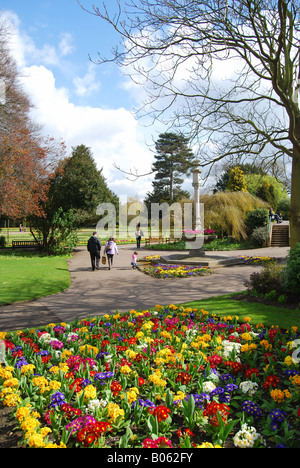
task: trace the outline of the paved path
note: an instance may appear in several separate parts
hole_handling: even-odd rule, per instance
[[[134,309],[146,309],[157,304],[165,305],[173,303],[177,304],[238,291],[244,290],[244,281],[249,279],[250,274],[261,267],[247,265],[233,266],[216,269],[213,275],[203,277],[167,279],[162,280],[151,277],[131,268],[130,263],[132,251],[136,249],[132,245],[119,247],[120,256],[115,258],[113,268],[109,270],[103,266],[99,271],[91,272],[89,255],[86,248],[78,248],[68,263],[71,279],[71,286],[64,292],[29,302],[0,307],[0,331],[16,330],[29,327],[37,327],[51,323],[68,322],[78,318],[86,318],[104,314],[111,314],[117,311],[124,312]],[[254,250],[212,253],[216,255],[266,255],[286,258],[289,248],[267,248]],[[139,253],[140,257],[162,253],[143,249]]]

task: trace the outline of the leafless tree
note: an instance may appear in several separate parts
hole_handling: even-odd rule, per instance
[[[22,88],[20,80],[20,72],[10,50],[9,45],[10,36],[12,33],[8,24],[4,20],[0,25],[0,131],[8,131],[12,129],[16,130],[17,127],[22,128],[31,126],[33,130],[34,125],[30,121],[29,113],[32,106],[30,100]]]
[[[300,0],[115,0],[110,0],[100,8],[95,6],[90,12],[110,24],[120,36],[120,43],[113,48],[111,57],[104,57],[99,50],[98,63],[113,61],[129,74],[136,83],[143,85],[147,93],[147,100],[138,112],[139,116],[168,119],[173,125],[185,130],[199,142],[199,158],[203,167],[208,166],[224,158],[243,154],[257,161],[264,159],[264,167],[275,165],[280,158],[284,165],[291,167],[291,199],[290,224],[291,246],[300,241],[300,113],[298,97],[300,84]]]

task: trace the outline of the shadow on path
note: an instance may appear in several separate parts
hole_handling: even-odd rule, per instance
[[[260,266],[241,265],[215,269],[214,274],[208,276],[188,278],[158,279],[151,277],[131,268],[131,255],[136,246],[119,247],[120,255],[114,259],[114,267],[109,271],[106,266],[101,266],[99,271],[91,272],[89,255],[86,248],[78,248],[68,263],[71,279],[71,286],[65,291],[30,302],[20,303],[0,307],[0,331],[6,331],[43,326],[52,323],[69,322],[77,318],[85,318],[112,313],[140,309],[144,310],[158,304],[164,305],[182,303],[244,290],[244,282],[249,279],[251,273],[261,268]],[[269,248],[247,251],[239,251],[231,252],[232,255],[266,255],[285,258],[289,250],[288,248]],[[161,254],[160,252],[141,250],[139,256]]]

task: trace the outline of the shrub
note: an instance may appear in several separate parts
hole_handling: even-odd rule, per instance
[[[261,272],[255,272],[250,275],[250,279],[244,283],[249,293],[254,291],[258,293],[265,294],[275,291],[277,296],[281,294],[283,290],[282,282],[281,278],[283,267],[276,262],[270,262],[265,264]]]
[[[268,234],[268,230],[267,226],[261,226],[263,227],[258,227],[254,229],[250,237],[251,243],[257,246],[263,246],[266,241]]]
[[[250,234],[254,232],[255,229],[268,226],[269,219],[268,210],[264,208],[259,208],[261,209],[256,209],[248,213],[246,219],[246,225],[248,230]]]
[[[278,298],[278,302],[281,303],[285,303],[287,300],[287,298],[285,294],[281,294]]]
[[[218,192],[214,194],[205,194],[201,196],[201,201],[204,206],[204,213],[205,225],[215,230],[218,237],[231,236],[237,240],[246,240],[248,236],[247,229],[245,222],[247,213],[259,208],[264,208],[267,206],[265,202],[254,197],[249,192]]]
[[[265,294],[265,298],[268,300],[273,301],[271,300],[276,300],[277,296],[276,290],[271,290],[271,291]]]
[[[0,236],[0,248],[1,248],[5,247],[6,243],[6,241],[5,236]]]
[[[300,295],[300,243],[297,243],[295,247],[290,249],[289,254],[287,258],[287,263],[285,267],[282,272],[282,281],[284,289],[289,292]]]

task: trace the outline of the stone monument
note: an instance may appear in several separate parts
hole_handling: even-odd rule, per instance
[[[193,205],[193,231],[199,231],[200,234],[197,240],[197,234],[192,240],[185,239],[187,248],[185,252],[173,254],[166,256],[162,256],[160,260],[163,263],[174,264],[197,265],[212,267],[217,267],[226,266],[243,263],[243,259],[231,256],[225,256],[221,254],[207,254],[203,248],[204,242],[204,220],[201,214],[200,191],[201,182],[200,177],[202,172],[200,168],[200,162],[196,159],[194,169],[191,171],[193,175],[192,184],[194,190]]]

